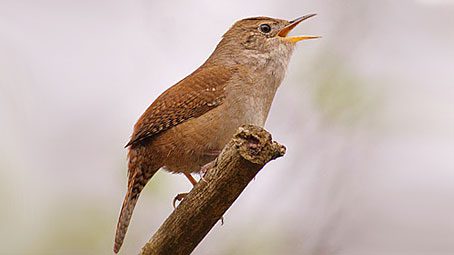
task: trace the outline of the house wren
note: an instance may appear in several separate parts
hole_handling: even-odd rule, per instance
[[[214,160],[236,131],[242,124],[264,125],[275,94],[284,77],[290,57],[297,41],[318,38],[317,36],[287,36],[289,32],[301,22],[315,15],[311,14],[289,21],[265,17],[246,18],[237,22],[223,35],[222,39],[206,62],[191,74],[161,94],[137,121],[131,138],[125,147],[129,147],[128,188],[125,196],[117,226],[114,248],[114,253],[118,252],[122,244],[136,203],[142,190],[147,183],[160,168],[175,173],[183,173],[194,183],[191,173],[199,172],[203,166]]]

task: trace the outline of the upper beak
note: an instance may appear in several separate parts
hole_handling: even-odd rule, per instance
[[[277,35],[283,39],[283,40],[295,43],[299,41],[305,40],[312,39],[320,38],[320,36],[295,36],[287,37],[287,34],[300,23],[305,20],[310,18],[316,15],[317,14],[311,14],[300,17],[294,20],[290,21],[290,24],[281,29]]]

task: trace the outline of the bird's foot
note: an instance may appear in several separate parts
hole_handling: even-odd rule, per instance
[[[180,193],[178,194],[177,194],[173,200],[173,207],[175,210],[176,206],[176,202],[178,201],[180,202],[189,194],[187,193]]]
[[[185,197],[189,194],[187,193],[180,193],[178,194],[177,194],[173,200],[172,205],[173,203],[173,207],[175,210],[176,206],[176,202],[178,201],[180,202],[185,199]],[[221,224],[221,226],[224,225],[224,217],[222,216],[220,220]]]
[[[200,170],[200,178],[202,181],[207,182],[205,178],[204,178],[207,172],[216,166],[217,162],[217,159],[214,160],[202,166]]]

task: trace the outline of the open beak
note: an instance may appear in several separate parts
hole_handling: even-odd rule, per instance
[[[320,38],[320,36],[293,36],[287,37],[288,33],[300,23],[303,21],[316,15],[317,14],[309,14],[296,19],[292,21],[290,21],[290,24],[281,29],[277,35],[282,39],[289,42],[295,43],[299,41],[305,40],[312,39]]]

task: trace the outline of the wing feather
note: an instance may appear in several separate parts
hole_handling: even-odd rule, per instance
[[[221,66],[208,67],[200,68],[190,75],[167,90],[162,94],[153,102],[139,119],[134,127],[134,131],[130,140],[125,147],[139,144],[148,139],[183,122],[200,116],[222,104],[225,98],[225,87],[227,83],[236,72],[236,68],[229,68]]]

